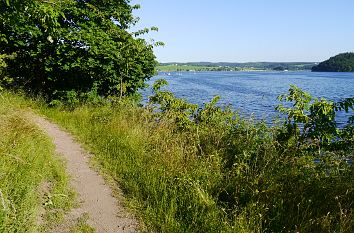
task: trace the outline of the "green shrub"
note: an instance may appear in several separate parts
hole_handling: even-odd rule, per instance
[[[21,0],[1,1],[0,3],[0,54],[16,54],[13,59],[7,61],[7,74],[15,81],[6,88],[21,89],[30,94],[42,95],[49,101],[67,97],[67,92],[86,93],[95,87],[100,96],[118,95],[117,96],[134,94],[140,88],[144,87],[146,81],[154,75],[157,62],[153,53],[153,47],[162,44],[161,42],[150,43],[138,36],[147,33],[151,30],[157,30],[156,27],[140,30],[136,32],[130,32],[131,27],[139,20],[133,14],[133,9],[138,9],[140,5],[131,5],[130,0],[112,1],[81,1],[73,0],[53,1]]]
[[[75,133],[91,148],[96,160],[105,172],[111,175],[122,187],[131,204],[142,216],[149,230],[159,232],[353,232],[353,167],[344,160],[353,158],[352,144],[350,142],[339,148],[331,145],[354,136],[346,130],[347,137],[341,136],[345,130],[333,129],[333,112],[338,104],[321,100],[310,101],[311,97],[293,86],[288,96],[288,101],[295,101],[295,105],[289,108],[277,107],[288,115],[288,120],[282,125],[269,126],[264,123],[243,119],[228,107],[221,107],[217,105],[218,96],[201,108],[176,97],[171,93],[160,89],[166,81],[160,81],[154,85],[154,93],[146,110],[125,102],[115,101],[105,106],[82,106],[72,111],[58,111],[58,109],[43,109],[46,115],[54,119]],[[302,130],[308,126],[312,130]],[[317,153],[320,144],[321,154]]]

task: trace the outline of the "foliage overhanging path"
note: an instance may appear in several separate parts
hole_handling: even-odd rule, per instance
[[[81,148],[68,133],[61,131],[56,125],[41,117],[34,115],[33,118],[37,125],[41,128],[52,138],[56,148],[56,152],[62,155],[67,160],[67,171],[71,177],[70,183],[77,193],[80,202],[80,206],[69,213],[68,220],[75,220],[87,213],[89,217],[88,224],[95,228],[97,232],[111,233],[122,232],[136,232],[137,227],[138,225],[136,220],[128,215],[122,206],[112,195],[112,191],[108,185],[106,185],[104,179],[96,172],[89,167],[89,158],[88,153]]]

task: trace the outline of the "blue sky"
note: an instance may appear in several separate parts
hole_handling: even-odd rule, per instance
[[[155,54],[160,62],[217,61],[241,62],[254,61],[321,61],[341,52],[354,51],[354,0],[133,0],[132,4],[141,4],[141,8],[133,13],[141,19],[136,28],[155,26],[159,27],[159,32],[150,33],[148,37],[165,43],[165,47],[155,48]]]

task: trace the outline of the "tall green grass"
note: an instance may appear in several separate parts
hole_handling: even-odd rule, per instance
[[[55,154],[53,145],[49,138],[42,132],[25,116],[30,102],[22,98],[6,92],[0,92],[0,232],[46,232],[62,218],[72,205],[73,201],[73,194],[68,188],[68,179],[62,162]]]
[[[287,142],[279,140],[285,131],[281,125],[270,127],[265,124],[242,119],[228,109],[224,110],[215,106],[215,100],[195,113],[195,107],[182,100],[175,99],[171,93],[159,93],[162,95],[153,97],[162,104],[159,111],[140,108],[129,102],[120,102],[99,106],[85,105],[69,111],[62,108],[41,108],[42,113],[71,131],[95,153],[94,159],[104,171],[115,179],[121,186],[130,204],[144,220],[147,231],[158,232],[353,232],[353,167],[338,157],[353,157],[353,151],[322,151],[321,163],[316,164],[313,159],[319,157],[316,151],[299,149],[296,140],[290,138]]]

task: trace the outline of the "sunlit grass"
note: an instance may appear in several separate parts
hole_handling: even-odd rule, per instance
[[[42,107],[41,112],[72,132],[95,154],[94,159],[104,172],[114,178],[122,188],[131,208],[135,209],[138,216],[142,218],[148,231],[161,232],[316,232],[352,232],[353,168],[344,164],[332,165],[333,174],[328,175],[328,167],[315,166],[311,153],[294,156],[295,151],[279,149],[279,144],[276,140],[277,128],[270,128],[264,124],[245,121],[236,117],[231,127],[224,124],[221,118],[211,118],[208,124],[200,125],[194,130],[178,130],[172,120],[162,118],[157,121],[150,112],[126,102],[119,104],[99,106],[81,106],[70,112],[63,109]]]
[[[51,227],[58,223],[65,213],[72,205],[73,193],[67,188],[68,178],[64,168],[63,163],[54,153],[54,147],[49,138],[32,123],[30,119],[26,116],[27,108],[30,104],[30,102],[14,95],[0,91],[0,232],[30,232],[49,231]]]

